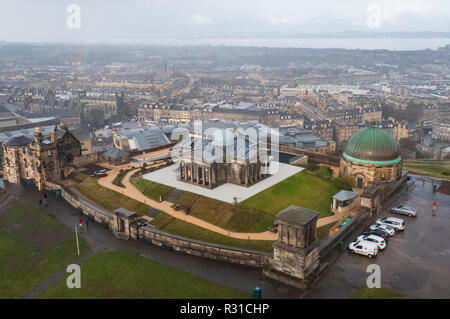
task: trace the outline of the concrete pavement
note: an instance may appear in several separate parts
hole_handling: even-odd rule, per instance
[[[356,290],[366,285],[366,280],[369,275],[366,271],[368,264],[378,264],[381,269],[381,286],[401,292],[408,298],[450,298],[450,196],[432,192],[432,185],[429,180],[425,185],[418,181],[410,190],[403,193],[386,208],[401,204],[412,206],[418,210],[418,217],[410,217],[392,214],[386,209],[378,216],[373,216],[372,224],[377,217],[394,216],[406,220],[406,229],[390,238],[385,250],[381,251],[376,258],[372,259],[363,256],[345,252],[334,262],[307,294],[305,298],[347,298]],[[354,239],[369,223],[360,227],[351,234],[349,239]],[[432,202],[438,203],[436,216],[432,216]]]

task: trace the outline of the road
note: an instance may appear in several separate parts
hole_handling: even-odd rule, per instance
[[[376,258],[372,259],[347,252],[341,255],[334,264],[330,266],[320,279],[305,296],[305,298],[347,298],[356,290],[366,285],[366,280],[369,275],[366,271],[368,265],[375,263],[381,267],[381,286],[402,292],[406,298],[450,298],[450,196],[439,193],[433,194],[430,181],[424,184],[420,181],[416,181],[415,185],[408,191],[402,194],[392,205],[406,204],[417,209],[419,214],[416,218],[390,214],[386,209],[377,218],[392,215],[406,220],[406,229],[390,238],[385,250],[380,252]],[[436,216],[432,216],[432,205],[435,201],[438,205]],[[360,228],[352,237],[356,237],[361,230]]]

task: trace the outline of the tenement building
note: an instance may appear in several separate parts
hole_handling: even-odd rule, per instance
[[[41,190],[45,188],[45,182],[49,180],[56,181],[60,181],[70,174],[73,170],[72,162],[76,157],[81,155],[81,146],[79,141],[66,129],[60,129],[55,127],[48,137],[44,137],[39,128],[35,128],[34,139],[30,139],[24,135],[14,136],[3,144],[3,179],[11,183],[19,183],[23,181],[31,181]]]
[[[400,179],[402,172],[402,160],[399,154],[399,146],[396,140],[389,133],[382,129],[376,128],[364,128],[352,136],[349,141],[342,156],[340,164],[340,176],[349,176],[353,178],[357,189],[363,189],[371,185],[383,182],[392,182]]]

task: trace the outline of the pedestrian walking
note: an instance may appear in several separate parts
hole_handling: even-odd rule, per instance
[[[83,228],[83,222],[81,218],[80,218],[79,222],[79,226],[78,224],[80,230],[80,234],[82,232]]]
[[[39,199],[39,204],[41,208],[42,206],[42,199]]]
[[[89,221],[89,219],[86,219],[86,231],[88,231]]]

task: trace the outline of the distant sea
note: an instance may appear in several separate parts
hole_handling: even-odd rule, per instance
[[[292,48],[331,48],[354,49],[363,49],[372,50],[376,49],[399,50],[413,50],[436,49],[450,44],[450,38],[420,38],[416,39],[410,38],[406,39],[398,38],[309,38],[226,38],[208,39],[158,39],[147,41],[148,44],[169,45],[215,45],[238,46],[261,47]]]

